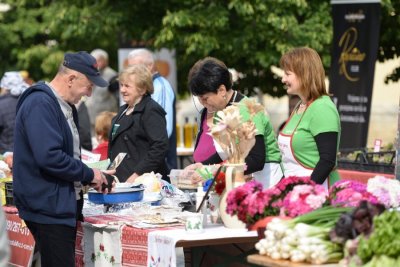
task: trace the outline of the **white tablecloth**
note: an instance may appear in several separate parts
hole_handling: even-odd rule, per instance
[[[183,229],[154,231],[148,234],[148,249],[147,266],[151,267],[154,266],[165,266],[176,267],[176,245],[178,241],[188,240],[189,241],[201,240],[218,239],[238,237],[256,237],[257,235],[256,231],[249,231],[246,229],[229,229],[222,226],[210,226],[205,228],[204,232],[200,234],[189,234]]]

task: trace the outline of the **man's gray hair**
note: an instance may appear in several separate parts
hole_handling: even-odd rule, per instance
[[[101,49],[96,49],[92,51],[91,54],[95,59],[101,58],[105,58],[103,59],[108,60],[108,54],[105,50]]]
[[[145,48],[139,48],[131,51],[128,55],[128,59],[134,59],[139,58],[142,64],[149,66],[154,65],[155,60],[154,57],[153,53],[149,50]]]

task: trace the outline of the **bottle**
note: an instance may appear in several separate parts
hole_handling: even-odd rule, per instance
[[[196,138],[198,133],[198,124],[197,117],[194,118],[193,129],[193,139],[194,143],[196,142]]]
[[[204,196],[205,198],[205,193],[201,181],[198,185],[196,195],[196,211],[198,210],[200,205],[203,200]],[[204,200],[204,202],[199,213],[203,215],[202,218],[202,223],[203,227],[207,225],[208,220],[207,211],[207,200]]]
[[[189,123],[189,118],[187,117],[185,117],[185,122],[183,130],[184,136],[184,147],[187,148],[191,148],[193,145],[193,128],[192,124]]]
[[[182,136],[181,125],[178,123],[176,123],[176,143],[178,147],[184,146],[182,144]]]
[[[205,195],[205,193],[203,189],[203,187],[201,183],[202,182],[198,183],[198,185],[196,195],[196,211],[197,211]],[[206,206],[206,203],[203,203],[203,207]]]

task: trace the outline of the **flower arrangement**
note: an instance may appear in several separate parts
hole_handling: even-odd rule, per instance
[[[227,155],[227,161],[233,164],[244,163],[248,154],[255,143],[256,128],[251,119],[259,112],[264,112],[264,107],[252,100],[246,99],[239,103],[234,103],[223,110],[217,112],[214,119],[215,123],[211,127],[209,133],[220,146]],[[244,118],[241,114],[241,109],[246,109],[249,115],[249,118]]]
[[[340,181],[334,184],[329,191],[329,199],[331,205],[349,207],[356,207],[364,200],[376,205],[379,203],[383,205],[387,208],[395,208],[400,206],[400,181],[393,179],[389,179],[382,176],[378,176],[369,179],[367,185],[356,181],[346,180]]]
[[[326,189],[321,185],[317,185],[303,184],[294,186],[292,191],[287,194],[283,201],[282,207],[282,211],[290,217],[295,217],[309,212],[316,209],[321,208],[326,201],[328,197],[328,193]]]
[[[363,199],[375,204],[378,202],[377,198],[369,192],[367,190],[367,185],[360,182],[349,180],[343,180],[336,183],[330,188],[329,192],[329,196],[330,204],[334,206],[353,207],[357,207]]]
[[[367,191],[377,198],[378,202],[382,204],[387,208],[396,208],[400,206],[400,182],[395,179],[389,179],[382,176],[376,176],[373,178],[369,178],[367,186]]]
[[[238,219],[246,223],[251,213],[254,216],[257,213],[261,213],[262,211],[260,207],[264,201],[264,198],[258,193],[262,193],[262,184],[254,180],[249,182],[248,182],[243,185],[236,188],[230,191],[227,198],[227,213],[231,215],[237,215]]]
[[[225,188],[225,173],[222,169],[219,174],[217,176],[214,184],[212,190],[218,194],[218,195],[222,195],[223,192]],[[206,191],[208,190],[212,183],[213,176],[209,177],[211,178],[206,179],[206,180],[203,186],[203,190]]]
[[[280,215],[284,202],[285,197],[291,192],[296,185],[309,185],[313,186],[316,184],[308,177],[295,177],[293,176],[282,179],[278,184],[271,188],[263,190],[261,184],[256,181],[249,182],[230,191],[227,197],[227,213],[231,215],[237,215],[239,220],[245,223],[249,226],[259,220],[268,216],[276,216]]]

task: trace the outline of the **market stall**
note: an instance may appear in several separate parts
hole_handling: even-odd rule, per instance
[[[207,255],[217,251],[223,262],[232,261],[245,263],[248,252],[255,253],[254,246],[258,239],[256,232],[243,229],[228,229],[219,224],[205,227],[203,232],[197,234],[189,233],[181,226],[142,228],[140,223],[135,225],[131,216],[122,216],[114,215],[106,216],[100,215],[90,217],[79,229],[76,250],[76,266],[157,266],[176,266],[177,259],[176,248],[182,248],[186,251],[185,260],[195,266],[201,266],[202,258],[207,261]],[[240,250],[231,250],[234,246],[242,248]]]

